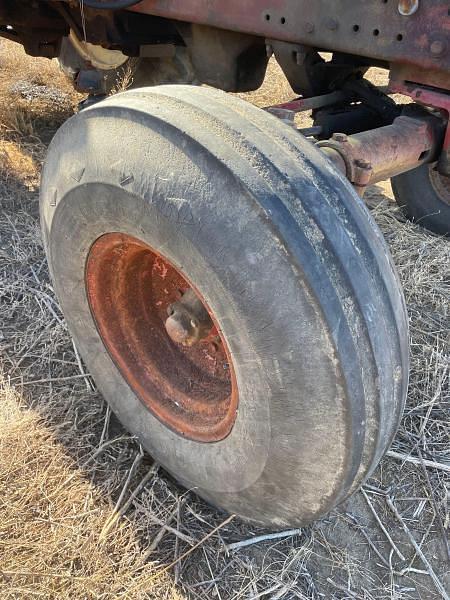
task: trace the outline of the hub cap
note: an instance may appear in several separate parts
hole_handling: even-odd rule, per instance
[[[177,433],[193,440],[205,442],[219,441],[229,434],[235,421],[238,399],[236,380],[230,354],[214,316],[199,293],[172,264],[149,246],[137,238],[119,233],[109,233],[98,238],[91,248],[86,265],[85,282],[91,312],[105,347],[128,384],[148,409],[164,424]],[[172,340],[166,329],[166,322],[174,304],[186,296],[186,291],[209,312],[211,329],[195,344],[187,346]]]

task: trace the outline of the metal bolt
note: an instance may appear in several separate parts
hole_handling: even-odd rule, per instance
[[[306,22],[304,25],[305,30],[307,33],[311,33],[313,32],[315,28],[313,23],[309,22]]]
[[[355,161],[355,165],[360,168],[364,170],[370,170],[372,169],[371,164],[367,161],[363,159],[356,159]]]
[[[418,10],[419,6],[419,0],[399,0],[398,9],[399,13],[403,16],[410,16],[414,14]]]
[[[271,44],[266,44],[266,56],[270,59],[273,54],[273,48]]]
[[[364,159],[355,159],[354,161],[353,178],[352,182],[358,192],[362,196],[364,193],[364,188],[369,184],[372,173],[372,167],[369,162]]]
[[[209,314],[193,290],[190,289],[185,292],[180,300],[168,306],[167,310],[168,316],[165,322],[165,328],[170,338],[176,343],[186,346],[191,346],[207,336],[213,325]]]
[[[342,143],[344,143],[348,141],[348,138],[346,134],[337,132],[332,135],[332,139],[335,141]]]
[[[179,343],[184,345],[187,344],[190,337],[194,328],[190,327],[188,323],[184,323],[179,320],[179,318],[170,315],[165,323],[166,330],[171,339],[176,343]]]
[[[443,54],[446,48],[445,43],[440,40],[435,40],[430,44],[430,49],[431,53],[435,56],[439,56]]]

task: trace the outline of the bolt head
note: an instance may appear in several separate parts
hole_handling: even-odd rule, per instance
[[[176,343],[180,344],[185,345],[191,333],[186,325],[178,319],[171,315],[168,318],[165,323],[165,327],[168,334],[171,339]]]
[[[332,139],[335,141],[343,143],[348,141],[348,138],[346,134],[337,132],[332,135]]]
[[[435,40],[430,44],[430,49],[431,53],[435,56],[439,56],[443,54],[445,50],[445,44],[443,41],[439,40]]]
[[[311,33],[313,32],[315,28],[313,23],[309,22],[306,22],[304,26],[305,30],[307,33]]]
[[[355,165],[361,169],[366,170],[371,170],[372,168],[370,164],[370,163],[365,160],[361,159],[356,159],[355,161]]]

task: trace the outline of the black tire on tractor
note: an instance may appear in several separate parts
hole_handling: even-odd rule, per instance
[[[450,235],[450,177],[439,174],[435,165],[425,164],[415,169],[391,178],[392,187],[396,201],[409,219],[437,234]]]
[[[147,451],[185,486],[194,489],[210,503],[250,520],[275,527],[305,524],[322,516],[356,490],[376,466],[395,434],[404,405],[408,376],[408,334],[404,300],[389,253],[380,232],[352,187],[313,145],[275,117],[221,91],[178,85],[133,90],[114,96],[79,113],[64,124],[52,141],[43,175],[41,198],[42,228],[54,286],[72,334],[97,385],[126,429],[136,434]],[[215,324],[208,337],[190,347],[176,345],[165,332],[164,323],[173,301],[190,287]]]

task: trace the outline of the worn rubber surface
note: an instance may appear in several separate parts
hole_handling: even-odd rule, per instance
[[[433,232],[443,235],[450,235],[450,181],[448,185],[448,191],[443,189],[441,194],[436,188],[431,181],[429,165],[423,165],[415,169],[399,175],[391,179],[393,192],[397,203],[403,210],[408,218]],[[445,200],[443,194],[447,195]]]
[[[277,118],[224,93],[209,89],[178,85],[132,90],[105,100],[75,116],[62,127],[53,140],[43,174],[41,201],[42,227],[52,276],[68,325],[99,388],[125,426],[137,435],[146,449],[186,486],[223,509],[274,527],[307,523],[325,514],[357,488],[378,463],[396,431],[405,401],[408,375],[408,341],[406,312],[401,291],[384,239],[357,194],[315,147]],[[219,322],[233,359],[239,394],[238,412],[232,432],[221,442],[205,443],[190,441],[168,430],[147,410],[127,385],[103,346],[89,310],[84,283],[85,260],[92,243],[103,233],[123,231],[148,243],[172,262],[199,290]]]

